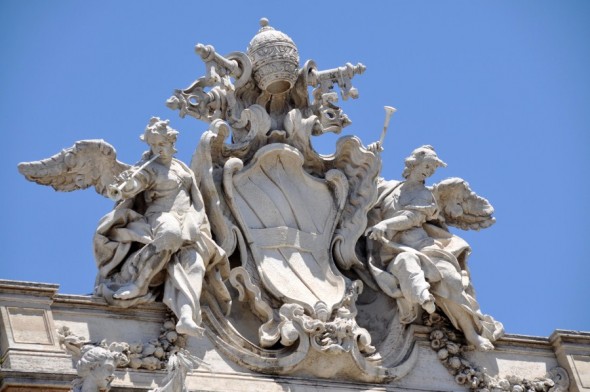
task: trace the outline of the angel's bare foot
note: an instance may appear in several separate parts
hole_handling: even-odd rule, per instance
[[[128,299],[136,297],[141,294],[140,291],[139,287],[132,283],[130,283],[120,288],[117,292],[113,294],[113,298],[120,299]]]
[[[474,345],[475,349],[478,351],[490,351],[494,349],[494,347],[490,340],[487,339],[478,335],[477,334],[475,339],[470,340],[470,343]]]
[[[200,337],[204,336],[204,328],[200,327],[193,321],[191,317],[180,316],[181,317],[176,325],[176,331],[181,334],[184,334],[192,336],[196,336]]]
[[[424,310],[431,314],[435,312],[436,308],[433,295],[427,290],[429,289],[424,289],[420,295],[420,304]]]
[[[427,301],[421,305],[424,310],[428,313],[431,314],[435,312],[436,308],[434,301],[433,300],[431,301]]]
[[[202,337],[204,334],[204,329],[197,324],[201,322],[201,315],[199,310],[197,310],[198,314],[196,315],[197,317],[193,318],[193,310],[190,305],[184,303],[181,307],[179,320],[176,326],[177,333],[183,334]]]

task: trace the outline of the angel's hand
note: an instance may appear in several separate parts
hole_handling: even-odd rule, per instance
[[[132,172],[129,170],[125,170],[127,171],[124,171],[119,175],[117,180],[120,182],[125,182],[132,178]]]
[[[132,169],[126,170],[122,172],[116,176],[115,177],[113,184],[118,185],[120,185],[131,180],[134,176],[134,171],[137,169],[133,166]]]
[[[380,222],[372,227],[368,228],[365,233],[365,236],[368,236],[370,239],[380,241],[385,238],[386,230],[387,232],[387,227],[384,223]]]
[[[367,146],[367,150],[368,150],[376,154],[381,152],[383,151],[383,147],[382,147],[380,142],[378,141],[373,143],[372,143]]]

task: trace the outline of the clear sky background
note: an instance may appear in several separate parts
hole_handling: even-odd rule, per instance
[[[185,88],[206,71],[193,49],[196,43],[213,44],[220,54],[244,50],[258,29],[260,17],[268,17],[272,26],[288,34],[299,47],[301,62],[314,58],[321,70],[361,61],[368,70],[353,80],[361,97],[341,104],[354,123],[342,133],[358,135],[365,144],[378,140],[383,122],[385,104],[397,107],[385,144],[382,175],[388,179],[400,179],[404,157],[421,144],[432,144],[449,167],[438,171],[430,183],[452,176],[466,178],[477,193],[489,199],[496,209],[497,224],[486,230],[461,234],[474,247],[469,266],[482,310],[504,323],[508,333],[547,336],[556,328],[590,330],[590,196],[590,1],[364,1],[314,2],[48,1],[1,0],[0,4],[0,129],[4,143],[0,160],[4,212],[0,240],[1,249],[0,278],[61,284],[61,293],[84,294],[92,291],[96,271],[92,253],[92,236],[98,221],[114,204],[91,190],[63,193],[28,182],[16,172],[18,162],[44,159],[82,139],[104,138],[117,148],[119,160],[134,164],[147,147],[137,138],[152,115],[168,118],[180,132],[178,158],[188,162],[206,124],[189,117],[184,120],[164,105],[175,88]],[[332,153],[337,136],[328,135],[312,139],[315,148],[322,153]]]

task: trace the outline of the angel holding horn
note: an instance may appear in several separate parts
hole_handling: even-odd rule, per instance
[[[448,225],[477,230],[488,227],[496,220],[492,218],[493,208],[486,199],[476,195],[464,180],[457,178],[446,179],[430,188],[425,185],[425,180],[434,174],[435,169],[447,166],[437,155],[432,146],[426,145],[414,150],[406,160],[403,175],[406,181],[381,181],[378,187],[379,196],[375,206],[369,213],[369,224],[366,232],[369,268],[379,287],[388,295],[396,299],[403,323],[410,323],[416,318],[419,306],[429,313],[434,313],[437,306],[446,314],[455,327],[463,332],[468,342],[479,350],[490,350],[494,348],[492,342],[503,335],[503,325],[480,311],[469,278],[467,259],[472,250],[464,240],[448,231]]]
[[[99,270],[94,294],[103,297],[110,305],[126,307],[161,299],[178,317],[176,328],[179,333],[202,336],[200,306],[201,288],[206,277],[216,298],[226,306],[231,299],[223,283],[229,273],[229,265],[225,252],[213,241],[201,194],[193,173],[185,164],[173,157],[176,151],[174,147],[178,132],[170,127],[168,122],[153,116],[140,138],[150,146],[136,166],[130,166],[116,160],[114,148],[102,140],[79,141],[72,147],[42,161],[19,164],[19,169],[26,178],[44,185],[52,185],[56,190],[68,191],[95,186],[96,191],[117,201],[115,208],[100,220],[93,242],[95,259]]]

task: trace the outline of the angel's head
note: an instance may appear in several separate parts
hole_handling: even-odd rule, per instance
[[[107,389],[111,382],[114,378],[113,373],[117,366],[119,354],[118,353],[114,353],[102,347],[86,345],[82,350],[82,356],[77,365],[77,373],[84,381],[84,385],[90,385],[97,388],[94,390],[103,389]]]
[[[429,145],[424,145],[414,150],[409,157],[405,158],[405,167],[402,176],[407,179],[411,180],[422,181],[434,174],[435,170],[439,167],[447,167],[446,163],[441,160],[437,155],[433,147]]]
[[[169,120],[162,120],[157,117],[152,117],[140,139],[144,141],[150,146],[152,154],[159,154],[162,159],[171,159],[176,152],[174,145],[177,138],[178,132],[169,126]]]

